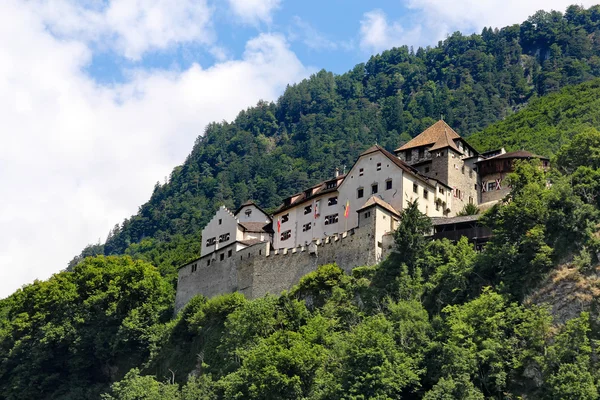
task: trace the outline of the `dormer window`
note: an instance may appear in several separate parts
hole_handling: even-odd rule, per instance
[[[332,182],[327,182],[326,187],[326,189],[331,189],[336,187],[336,181],[330,181]]]
[[[420,148],[418,152],[418,155],[419,159],[424,158],[425,154],[425,152],[424,148]]]

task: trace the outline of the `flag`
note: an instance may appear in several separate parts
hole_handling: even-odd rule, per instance
[[[346,204],[344,216],[346,218],[350,217],[349,216],[350,204],[348,199]]]
[[[281,224],[280,217],[278,217],[277,222],[277,232],[280,233],[281,228]]]
[[[317,219],[319,217],[320,213],[319,207],[320,201],[321,200],[317,200],[315,203],[314,212],[314,218]]]

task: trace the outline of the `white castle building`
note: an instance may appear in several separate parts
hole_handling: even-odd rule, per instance
[[[268,257],[274,254],[296,253],[296,249],[317,255],[315,244],[326,243],[328,237],[337,240],[368,226],[368,234],[355,236],[368,243],[365,257],[355,254],[350,257],[340,254],[333,254],[328,258],[315,261],[310,258],[298,263],[298,271],[305,271],[326,262],[339,262],[346,271],[364,262],[377,262],[389,248],[391,234],[397,227],[401,211],[412,201],[417,200],[420,211],[438,221],[433,225],[447,228],[452,218],[469,203],[480,206],[488,206],[504,197],[509,189],[502,182],[506,174],[512,171],[512,161],[522,158],[541,158],[546,167],[548,160],[524,151],[509,153],[502,150],[480,154],[449,126],[441,120],[392,153],[375,144],[361,154],[346,174],[336,176],[289,197],[270,215],[251,201],[244,203],[233,213],[222,206],[202,231],[202,245],[200,258],[180,268],[176,303],[179,308],[195,294],[201,293],[208,296],[226,291],[239,290],[243,292],[254,286],[260,286],[259,295],[268,292],[271,284],[274,293],[295,283],[300,277],[293,276],[282,284],[276,279],[258,284],[261,274],[252,269],[257,261],[247,261],[252,257]],[[349,246],[344,246],[340,252],[349,252]],[[238,287],[241,281],[248,282],[245,287]],[[250,297],[256,297],[257,293],[250,290]],[[270,272],[276,267],[267,263]],[[200,267],[200,276],[194,275]],[[286,268],[284,260],[281,267]]]

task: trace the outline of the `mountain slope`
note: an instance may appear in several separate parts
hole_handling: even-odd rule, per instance
[[[494,124],[470,137],[468,141],[482,151],[498,148],[503,146],[509,151],[524,149],[547,156],[555,154],[557,150],[578,132],[590,127],[598,129],[600,125],[600,79],[581,84],[567,87],[559,91],[534,100],[525,108],[502,121]]]

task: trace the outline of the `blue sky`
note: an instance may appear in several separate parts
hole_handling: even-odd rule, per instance
[[[320,0],[4,0],[0,2],[0,108],[0,179],[3,191],[0,200],[0,299],[35,279],[45,279],[65,266],[86,244],[103,242],[112,226],[135,213],[150,196],[156,182],[165,182],[173,168],[182,163],[209,122],[234,119],[238,112],[262,100],[275,101],[288,84],[298,82],[323,68],[341,74],[380,51],[399,45],[428,46],[458,30],[466,34],[479,31],[485,26],[499,27],[521,22],[540,8],[565,10],[570,0],[454,0],[393,0],[367,1]],[[587,7],[595,2],[578,0]]]
[[[414,13],[397,0],[361,1],[325,0],[327,1],[307,0],[303,1],[281,2],[272,10],[270,22],[263,20],[251,23],[242,23],[232,21],[230,8],[215,5],[212,22],[216,37],[216,44],[224,50],[228,58],[239,59],[243,54],[246,42],[258,32],[280,33],[286,36],[291,49],[305,65],[321,68],[340,74],[352,68],[355,64],[366,61],[371,53],[366,49],[360,47],[360,27],[364,14],[373,10],[382,10],[390,20],[406,23]],[[186,69],[193,63],[197,63],[206,68],[221,61],[217,58],[204,46],[191,43],[183,43],[176,46],[147,53],[138,60],[131,60],[121,55],[115,49],[97,46],[91,63],[86,68],[89,74],[100,83],[120,82],[127,79],[123,71],[133,68],[157,68],[170,69],[175,68]],[[424,41],[417,44],[430,44]]]

